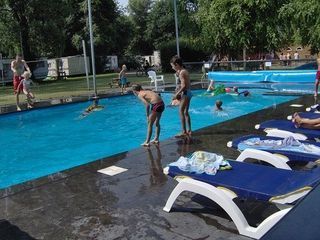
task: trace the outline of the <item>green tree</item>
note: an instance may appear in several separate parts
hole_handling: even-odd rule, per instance
[[[320,5],[318,0],[291,0],[290,2],[284,5],[281,9],[281,16],[284,21],[288,23],[288,29],[290,26],[291,33],[296,42],[305,46],[310,45],[312,53],[319,53],[320,51]]]
[[[62,56],[65,49],[66,35],[64,28],[65,24],[65,20],[68,14],[69,10],[68,5],[66,1],[59,1],[49,0],[45,1],[37,0],[33,0],[29,5],[28,14],[27,18],[29,27],[29,38],[30,36],[29,44],[33,55],[37,57],[45,56],[50,57],[58,57]]]
[[[29,39],[30,41],[29,30],[29,25],[27,17],[28,7],[30,0],[2,0],[1,2],[1,6],[9,11],[12,17],[16,24],[16,28],[10,29],[10,31],[14,31],[16,36],[18,35],[21,43],[21,50],[23,53],[25,58],[28,59],[32,58],[32,55],[30,50],[30,46]],[[15,24],[9,24],[12,26]]]
[[[133,33],[128,50],[130,53],[137,54],[151,54],[149,53],[153,50],[152,43],[153,42],[148,41],[145,36],[147,27],[148,19],[148,15],[151,9],[151,0],[129,0],[128,8],[129,12],[129,15],[132,22],[132,28]]]
[[[11,57],[15,55],[15,53],[21,51],[20,48],[20,31],[13,31],[13,29],[19,29],[19,27],[14,20],[10,10],[4,6],[0,9],[0,53],[1,53],[6,57]]]
[[[1,46],[2,50],[7,47],[10,50],[4,50],[10,57],[14,56],[16,52],[22,52],[25,58],[29,60],[35,57],[46,56],[59,56],[64,49],[65,35],[63,30],[67,7],[65,1],[56,1],[52,0],[44,1],[38,0],[28,1],[16,0],[18,1],[4,0],[1,3],[6,13],[2,16],[0,24],[0,32],[6,33],[1,35],[1,43],[6,46]],[[59,14],[57,14],[57,9],[60,9]]]
[[[172,0],[160,0],[155,2],[147,17],[147,27],[144,36],[148,41],[152,43],[154,49],[157,49],[161,43],[173,40],[175,37],[175,31],[174,12],[173,7]]]
[[[148,14],[147,21],[147,28],[145,32],[145,38],[150,42],[151,42],[154,49],[158,49],[163,43],[170,41],[175,40],[175,28],[174,11],[173,0],[160,0],[154,2],[151,9]],[[200,48],[200,47],[195,40],[198,40],[197,35],[199,31],[199,27],[195,21],[195,16],[198,8],[197,6],[197,2],[189,0],[182,0],[177,2],[178,23],[179,29],[179,37],[182,39],[188,39],[188,44],[194,45],[195,48]]]
[[[113,53],[120,54],[128,43],[128,35],[130,35],[130,27],[128,19],[122,13],[118,8],[114,0],[96,0],[92,2],[92,9],[93,27],[95,50],[98,55],[105,55]],[[67,43],[68,48],[66,53],[73,53],[81,51],[82,46],[81,42],[84,38],[88,43],[89,39],[88,13],[87,4],[87,0],[69,0],[69,3],[72,7],[70,13],[66,21],[66,29],[67,39],[72,40]]]
[[[275,50],[283,46],[286,42],[288,38],[288,32],[286,24],[279,17],[279,9],[289,0],[280,0],[276,1],[270,0],[245,0],[241,1],[229,0],[199,0],[198,6],[197,23],[202,27],[199,41],[209,50],[224,54],[237,55],[244,49],[249,49],[254,52],[269,50]]]

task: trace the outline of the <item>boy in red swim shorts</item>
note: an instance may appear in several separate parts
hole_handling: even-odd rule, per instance
[[[133,92],[144,104],[146,108],[146,113],[148,125],[146,141],[140,145],[145,147],[149,147],[150,143],[159,144],[160,128],[160,121],[162,114],[162,113],[165,109],[165,106],[163,101],[160,95],[157,93],[150,90],[145,90],[140,86],[142,85],[137,84],[132,87]],[[156,129],[155,133],[155,137],[151,142],[150,140],[151,138],[153,125],[155,122]]]
[[[17,111],[21,111],[21,109],[19,105],[19,95],[23,90],[23,85],[21,84],[20,83],[23,78],[23,74],[25,70],[26,69],[29,73],[30,71],[30,69],[27,64],[23,59],[21,54],[17,54],[16,57],[16,59],[11,62],[11,69],[13,73],[13,81],[14,93],[16,96],[16,101]]]
[[[318,68],[317,70],[315,84],[315,91],[314,96],[317,97],[318,93],[318,88],[320,80],[320,58],[318,58],[317,61]]]

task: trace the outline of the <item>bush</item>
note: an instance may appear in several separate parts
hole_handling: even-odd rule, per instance
[[[208,54],[201,50],[195,47],[195,45],[183,39],[180,39],[179,43],[180,49],[180,55],[182,58],[184,62],[198,62],[206,60]],[[173,71],[170,65],[170,60],[172,56],[176,55],[176,41],[172,40],[174,41],[167,42],[160,44],[159,48],[161,57],[162,71],[167,72]]]

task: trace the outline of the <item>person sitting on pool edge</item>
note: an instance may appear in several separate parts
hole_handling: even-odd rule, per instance
[[[315,119],[301,118],[298,113],[294,113],[293,116],[292,122],[294,123],[297,128],[302,128],[313,129],[320,129],[320,117]]]
[[[141,144],[141,145],[145,147],[149,147],[151,143],[158,144],[159,142],[160,130],[160,121],[163,110],[164,111],[165,107],[164,103],[160,95],[150,90],[144,90],[141,85],[138,84],[132,87],[132,88],[134,95],[136,95],[144,104],[146,108],[146,115],[148,124],[147,135],[145,142]],[[156,126],[155,138],[150,142],[150,141],[152,134],[152,130],[153,126],[154,122]]]
[[[98,97],[94,97],[93,100],[92,106],[91,104],[81,115],[81,118],[83,118],[89,115],[91,112],[95,111],[99,111],[103,109],[105,107],[101,105],[99,105],[99,101]]]
[[[215,111],[223,111],[222,106],[223,102],[220,100],[216,100],[215,105]]]
[[[234,93],[238,93],[236,94],[240,95],[242,94],[246,97],[250,95],[250,92],[247,90],[245,90],[241,92],[238,91],[238,87],[234,86],[236,87],[233,87],[233,88]]]

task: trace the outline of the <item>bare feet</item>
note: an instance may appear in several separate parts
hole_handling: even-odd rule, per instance
[[[145,142],[141,144],[141,146],[146,147],[150,147],[150,143]]]
[[[153,139],[153,141],[152,139],[150,143],[155,144],[159,144],[159,140],[157,139]]]
[[[176,135],[175,134],[175,138],[182,138],[188,135],[187,134],[186,132],[181,132],[183,133],[180,133]]]
[[[18,105],[17,107],[17,111],[21,111],[21,109]]]

